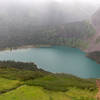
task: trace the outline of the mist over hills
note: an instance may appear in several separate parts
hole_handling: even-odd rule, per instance
[[[95,27],[98,33],[99,31],[100,33],[100,9],[98,9],[94,14],[92,17],[92,22]]]
[[[69,4],[65,2],[66,3],[61,3],[53,1],[49,2],[37,2],[35,1],[31,3],[33,4],[27,4],[27,5],[23,3],[17,1],[15,2],[11,0],[10,0],[11,2],[6,5],[5,3],[2,4],[1,2],[0,7],[0,20],[1,18],[0,24],[1,24],[0,26],[7,28],[19,27],[23,26],[24,28],[25,26],[27,27],[31,25],[31,26],[36,25],[34,26],[41,25],[50,25],[65,24],[70,22],[81,21],[87,19],[96,11],[97,7],[92,4],[88,4],[77,2],[73,4]]]
[[[96,31],[96,35],[95,33],[89,40],[89,46],[88,50],[89,52],[100,51],[100,7],[93,15],[91,18],[91,22],[93,27],[94,27]]]
[[[22,2],[18,1],[14,0],[16,1],[9,0],[11,1],[9,4],[8,2],[6,3],[4,2],[0,4],[0,48],[10,47],[14,47],[24,45],[40,44],[61,45],[69,45],[73,47],[84,47],[86,48],[88,44],[88,41],[85,41],[91,36],[95,33],[95,31],[93,27],[89,21],[88,21],[92,15],[96,10],[98,8],[96,5],[83,3],[79,2],[73,3],[62,2],[64,3],[54,1],[42,2],[35,2],[37,1],[31,2],[26,2],[26,3],[21,0]],[[5,1],[7,0],[3,0]]]

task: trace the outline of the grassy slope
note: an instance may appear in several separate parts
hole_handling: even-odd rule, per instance
[[[32,86],[27,86],[25,85],[21,87],[16,89],[17,90],[14,90],[10,92],[4,94],[0,96],[0,100],[41,100],[39,99],[44,100],[96,100],[91,98],[95,97],[92,95],[95,95],[95,92],[91,92],[87,90],[82,90],[75,88],[70,89],[68,92],[59,92],[59,91],[57,92],[53,91],[49,91],[44,89],[40,87]]]
[[[81,79],[77,77],[71,75],[63,74],[55,74],[46,72],[42,70],[33,71],[27,70],[23,70],[11,68],[2,68],[1,66],[0,71],[0,100],[41,100],[39,99],[44,100],[92,100],[95,96],[97,89],[96,90],[95,79],[94,81],[86,79]]]
[[[44,90],[44,89],[40,87],[28,86],[23,86],[11,92],[5,94],[1,96],[0,95],[0,100],[41,100],[39,99],[44,100],[62,100],[66,99],[67,100],[72,100],[70,99],[65,95],[63,94],[65,93],[59,92],[50,92],[46,90]]]
[[[12,88],[15,88],[19,86],[20,85],[22,85],[20,84],[22,83],[17,80],[11,80],[3,78],[0,78],[0,93],[1,93],[8,90]]]
[[[35,85],[36,86],[40,86],[45,88],[45,89],[57,91],[64,91],[62,92],[68,91],[70,87],[75,87],[81,89],[87,89],[91,91],[95,90],[96,88],[95,82],[92,82],[85,79],[81,79],[71,75],[61,74],[51,74],[53,75],[48,75],[37,79],[25,81],[25,84],[32,86]]]

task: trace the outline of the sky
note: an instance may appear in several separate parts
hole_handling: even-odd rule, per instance
[[[81,20],[89,18],[99,9],[100,9],[100,0],[0,0],[0,13],[2,16],[5,15],[10,15],[10,14],[14,15],[18,13],[18,17],[20,12],[21,14],[20,16],[24,15],[25,12],[27,16],[28,14],[26,13],[28,13],[32,16],[39,17],[39,19],[41,19],[40,16],[42,16],[45,20],[45,17],[52,16],[50,15],[54,16],[50,13],[54,11],[58,11],[63,14],[61,15],[64,16],[66,19],[67,17],[67,20],[71,19],[77,21],[76,19],[81,19]],[[54,3],[50,3],[52,2],[54,1]]]
[[[41,2],[54,1],[62,3],[63,2],[71,3],[80,2],[91,3],[96,4],[100,4],[100,0],[19,0],[20,1],[27,2],[38,1],[39,2],[40,1]],[[7,1],[8,0],[6,0],[6,1]],[[13,0],[13,1],[14,1],[15,0]],[[18,0],[17,0],[17,1],[18,1]]]
[[[33,1],[40,2],[45,2],[50,1],[48,2],[52,1],[61,2],[59,3],[65,2],[69,3],[82,2],[89,3],[100,4],[100,0],[0,0],[0,2],[8,2],[12,1],[12,2],[16,1],[23,2],[35,2]]]
[[[56,2],[61,3],[72,4],[70,5],[77,3],[81,3],[85,4],[83,3],[87,4],[91,5],[91,4],[95,6],[100,6],[100,0],[0,0],[0,4],[2,5],[3,3],[7,5],[8,4],[15,3],[28,4],[35,3],[33,2],[40,3],[45,3],[53,1]]]
[[[25,5],[30,4],[36,2],[37,3],[41,3],[39,4],[44,3],[45,5],[45,3],[53,1],[55,2],[62,3],[63,5],[63,3],[67,5],[68,6],[78,4],[76,5],[81,4],[86,5],[84,4],[88,5],[91,5],[97,7],[97,8],[100,7],[100,0],[4,0],[5,1],[13,1],[17,2],[15,1],[20,2],[23,4],[27,4]],[[3,1],[3,0],[2,0],[2,1]]]
[[[56,0],[54,1],[61,2],[65,1],[68,2],[79,2],[77,1],[81,2],[85,2],[94,3],[98,4],[99,3],[100,5],[100,0]]]
[[[80,7],[79,8],[84,10],[82,11],[89,13],[87,12],[91,12],[89,11],[90,9],[92,13],[93,10],[93,14],[99,7],[100,9],[100,0],[0,0],[0,8],[4,8],[11,5],[15,6],[15,5],[19,7],[19,6],[22,7],[25,5],[27,8],[27,6],[33,8],[31,7],[35,8],[33,7],[39,8],[44,7],[46,9],[48,6],[49,2],[53,2],[52,1],[62,4],[61,6],[63,7],[63,6],[67,9],[72,9]],[[89,6],[89,10],[88,8]]]

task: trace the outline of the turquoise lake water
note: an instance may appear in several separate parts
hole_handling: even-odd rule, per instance
[[[10,51],[1,51],[0,54],[0,60],[11,60],[18,61],[29,62],[33,62],[39,66],[37,67],[39,67],[46,70],[51,72],[64,73],[72,74],[83,78],[100,78],[100,64],[98,64],[94,61],[86,57],[84,52],[83,52],[76,48],[72,48],[60,46],[53,46],[55,47],[46,48],[48,47],[40,48],[33,48],[25,49],[21,49]]]

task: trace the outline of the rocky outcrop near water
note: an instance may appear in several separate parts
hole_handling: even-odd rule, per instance
[[[94,51],[96,52],[91,52],[87,54],[87,57],[92,58],[90,59],[97,61],[95,62],[100,63],[100,51]]]

